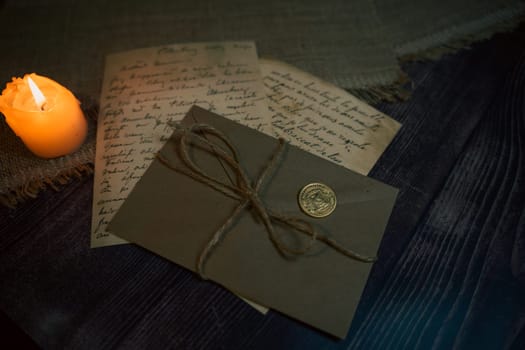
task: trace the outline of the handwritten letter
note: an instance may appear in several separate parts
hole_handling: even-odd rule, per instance
[[[391,141],[400,127],[399,123],[364,103],[345,91],[335,86],[287,64],[271,60],[260,60],[260,67],[270,111],[272,115],[271,120],[274,135],[283,137],[298,147],[364,175],[368,173]]]
[[[270,117],[265,100],[254,42],[228,42],[224,43],[204,43],[166,46],[137,50],[111,55],[107,58],[100,104],[101,108],[98,124],[91,245],[95,247],[124,243],[125,241],[106,232],[106,226],[154,158],[154,154],[159,150],[173,131],[168,123],[182,119],[191,106],[197,105],[256,129],[270,133]]]

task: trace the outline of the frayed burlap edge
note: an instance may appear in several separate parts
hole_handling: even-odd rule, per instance
[[[448,54],[454,54],[461,50],[470,48],[475,43],[490,39],[494,34],[510,32],[514,30],[521,24],[525,22],[525,3],[520,3],[515,6],[504,8],[489,14],[479,19],[441,31],[414,41],[395,46],[394,51],[400,65],[405,63],[414,62],[435,61]],[[405,101],[411,97],[410,79],[405,72],[401,72],[397,80],[389,84],[346,89],[350,93],[370,104],[377,104],[383,102],[393,103]]]
[[[525,4],[519,4],[516,6],[502,9],[477,20],[459,26],[455,26],[443,31],[424,37],[415,41],[396,46],[394,50],[400,64],[414,62],[435,61],[448,54],[454,54],[461,50],[470,48],[475,43],[490,39],[494,34],[510,32],[516,29],[520,24],[525,22]],[[389,84],[373,85],[360,88],[349,88],[345,90],[362,100],[373,105],[383,102],[392,103],[405,101],[411,97],[410,79],[405,72],[400,72],[396,80]]]
[[[394,51],[401,63],[407,62],[436,60],[447,54],[453,54],[463,49],[468,49],[475,43],[490,39],[494,34],[509,32],[517,28],[525,19],[525,3],[520,3],[515,6],[504,8],[493,12],[481,18],[457,26],[453,26],[444,30],[421,38],[414,41],[395,46]]]
[[[93,164],[89,163],[87,164],[78,164],[73,168],[60,171],[56,176],[37,179],[29,182],[23,186],[5,193],[0,193],[0,203],[3,205],[13,209],[18,205],[29,199],[36,198],[39,192],[48,188],[51,188],[56,191],[59,191],[61,186],[68,184],[74,177],[80,179],[87,175],[91,175],[94,170]]]
[[[410,78],[403,72],[401,72],[397,80],[390,84],[379,86],[372,86],[364,88],[360,88],[346,89],[349,93],[366,102],[373,105],[382,102],[388,102],[393,103],[407,100],[410,96],[410,90],[405,86],[410,82]]]

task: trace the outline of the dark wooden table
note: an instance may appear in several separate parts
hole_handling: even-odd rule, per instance
[[[273,311],[264,317],[226,290],[136,246],[128,245],[89,249],[93,177],[72,181],[59,192],[49,190],[15,209],[0,208],[0,309],[42,348],[103,349],[377,349],[397,348],[478,349],[525,348],[525,26],[511,34],[499,35],[468,50],[445,56],[438,61],[404,64],[412,80],[412,96],[409,101],[376,106],[404,125],[369,176],[400,188],[400,193],[382,242],[378,261],[374,267],[347,338],[340,341]]]

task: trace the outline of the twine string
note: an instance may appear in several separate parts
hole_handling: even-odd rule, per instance
[[[282,157],[286,143],[284,139],[280,138],[270,160],[253,184],[239,162],[239,158],[236,149],[227,137],[219,130],[207,124],[194,124],[187,129],[176,123],[175,128],[180,134],[178,149],[180,157],[186,167],[179,167],[174,165],[164,156],[159,152],[157,157],[161,163],[170,169],[190,177],[239,202],[231,214],[215,232],[199,255],[197,263],[197,272],[202,278],[207,279],[204,272],[207,259],[220,243],[238,216],[246,209],[251,209],[261,220],[274,247],[285,259],[306,254],[313,246],[316,241],[321,241],[338,252],[350,258],[363,262],[374,262],[376,258],[359,254],[345,247],[335,240],[316,231],[311,223],[303,219],[278,213],[265,205],[259,195],[260,189],[265,181],[274,170]],[[235,176],[234,184],[223,182],[209,175],[199,166],[194,162],[189,153],[190,146],[202,148],[210,151],[229,166]],[[290,228],[292,232],[303,234],[309,237],[308,242],[301,248],[293,248],[281,240],[274,227],[274,222]],[[205,135],[215,136],[222,144],[208,140]]]

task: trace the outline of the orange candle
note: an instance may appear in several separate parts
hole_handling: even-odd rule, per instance
[[[73,152],[81,146],[87,135],[87,122],[80,108],[80,103],[70,91],[51,79],[33,73],[20,78],[13,78],[11,82],[7,84],[0,97],[0,110],[4,115],[9,126],[33,153],[44,158],[52,158],[62,156]]]

